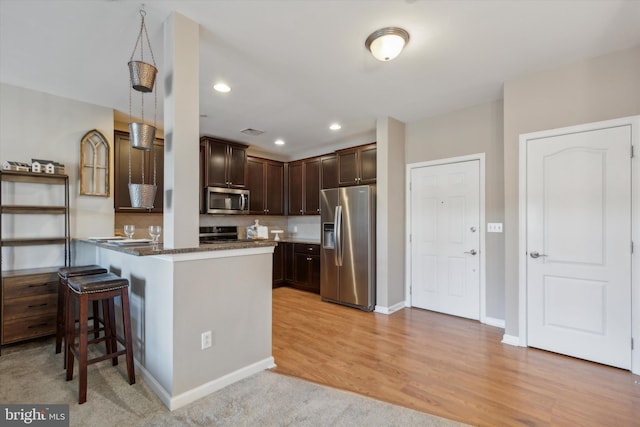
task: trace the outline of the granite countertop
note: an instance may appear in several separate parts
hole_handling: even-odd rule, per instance
[[[165,249],[161,243],[157,245],[149,244],[138,246],[121,246],[116,244],[83,239],[77,239],[87,243],[91,243],[104,248],[137,256],[144,256],[187,253],[226,250],[243,249],[261,247],[276,246],[278,242],[271,240],[265,240],[247,241],[211,243],[203,244],[193,248]]]
[[[280,239],[283,242],[294,243],[315,244],[319,245],[321,242],[319,238],[315,238],[295,237],[285,237]]]

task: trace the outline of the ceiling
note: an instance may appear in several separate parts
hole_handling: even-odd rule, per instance
[[[163,24],[173,10],[200,24],[200,133],[244,142],[282,158],[298,158],[375,140],[375,118],[389,116],[406,123],[501,98],[504,82],[531,73],[640,44],[640,1],[604,0],[476,0],[438,1],[416,0],[259,0],[171,1],[149,0],[145,3],[147,27],[159,72],[159,82],[163,82]],[[117,0],[0,0],[0,82],[36,90],[115,109],[128,121],[129,83],[127,64],[139,30],[141,1]],[[385,26],[401,26],[412,36],[404,52],[392,62],[378,62],[363,46],[367,35]],[[229,94],[213,92],[212,83],[222,79],[233,88]],[[247,136],[238,131],[250,127],[266,132],[259,136]],[[161,121],[163,87],[157,83],[159,117]],[[333,132],[327,127],[333,122],[340,122],[343,129]],[[281,147],[273,145],[277,137],[287,143]]]

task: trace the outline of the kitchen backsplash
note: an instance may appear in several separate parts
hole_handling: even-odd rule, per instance
[[[285,232],[281,237],[320,240],[320,216],[293,216],[289,217],[283,216],[243,215],[199,215],[199,226],[238,226],[239,238],[246,238],[246,227],[254,224],[255,219],[259,219],[261,225],[267,226],[270,230],[279,229]],[[162,214],[153,214],[137,213],[133,214],[123,213],[115,213],[115,235],[123,235],[123,225],[128,224],[136,225],[136,238],[148,238],[147,231],[149,225],[163,225]]]

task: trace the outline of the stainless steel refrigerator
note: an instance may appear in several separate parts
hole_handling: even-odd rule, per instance
[[[323,300],[337,303],[372,312],[375,305],[375,192],[375,186],[359,186],[322,190],[321,195],[321,225],[322,229],[321,254],[321,282],[320,293]]]

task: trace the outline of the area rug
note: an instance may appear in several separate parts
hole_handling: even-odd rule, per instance
[[[0,402],[27,404],[69,404],[70,426],[305,426],[464,426],[459,423],[354,394],[267,371],[252,376],[172,412],[167,409],[138,375],[136,385],[130,386],[126,378],[126,364],[122,361],[117,368],[106,362],[88,366],[88,401],[82,405],[77,404],[78,388],[77,376],[70,382],[65,381],[61,354],[54,354],[52,340],[45,340],[39,345],[29,345],[3,353],[0,357]]]

